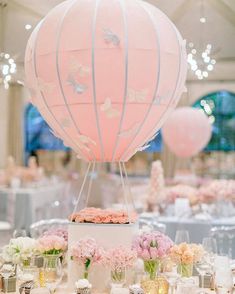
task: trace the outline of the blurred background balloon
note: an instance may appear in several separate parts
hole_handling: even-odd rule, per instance
[[[165,124],[162,130],[163,139],[172,152],[179,157],[183,157],[186,158],[195,155],[199,152],[206,146],[209,141],[211,137],[212,132],[212,128],[210,122],[208,118],[203,111],[189,107],[182,107],[176,109],[171,115]]]

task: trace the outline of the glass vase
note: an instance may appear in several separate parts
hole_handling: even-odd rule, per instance
[[[118,268],[120,269],[115,269],[111,270],[111,284],[112,288],[115,287],[122,287],[124,285],[126,278],[126,273],[125,268]]]
[[[191,277],[193,273],[193,263],[187,264],[183,263],[179,263],[181,264],[178,264],[177,270],[178,274],[182,275],[180,276],[183,277]]]
[[[168,294],[168,291],[169,285],[167,281],[164,276],[159,275],[160,265],[160,260],[149,260],[144,262],[144,267],[146,275],[144,279],[141,282],[141,286],[144,291],[145,294]]]

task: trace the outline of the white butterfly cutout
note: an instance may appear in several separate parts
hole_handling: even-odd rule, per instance
[[[140,147],[136,149],[136,152],[143,151],[150,147],[150,144],[146,145]]]
[[[128,100],[129,102],[133,102],[140,103],[145,101],[146,97],[148,92],[147,89],[146,89],[139,91],[134,90],[130,88],[128,90]]]
[[[50,93],[53,92],[54,88],[55,90],[55,86],[54,84],[50,82],[46,82],[41,78],[37,78],[37,84],[39,91],[46,93]]]
[[[121,137],[128,137],[132,135],[137,132],[140,125],[140,123],[135,123],[131,128],[121,131],[118,135]]]
[[[80,77],[85,77],[89,75],[91,71],[91,69],[87,66],[85,66],[78,62],[76,58],[73,56],[72,56],[69,61],[69,73],[72,75],[77,74],[77,72]]]
[[[69,76],[68,80],[68,84],[72,86],[75,93],[76,92],[78,94],[82,94],[86,91],[87,87],[87,86],[83,84],[77,83],[73,77],[71,76]]]
[[[106,114],[107,118],[111,119],[112,118],[116,117],[120,115],[120,111],[112,107],[112,102],[110,98],[106,98],[105,102],[100,106],[100,110]]]
[[[83,149],[89,152],[91,151],[89,146],[91,145],[95,145],[96,147],[96,142],[87,136],[83,135],[79,135],[77,136],[78,140],[77,138],[76,142],[80,149]]]
[[[70,124],[70,119],[66,118],[62,118],[64,119],[61,119],[60,123],[62,127],[66,128],[70,127],[71,123]]]
[[[118,36],[109,29],[103,29],[104,39],[107,44],[108,44],[112,43],[114,46],[118,46],[120,44],[120,40]]]
[[[163,104],[163,102],[167,103],[169,98],[171,98],[170,91],[168,91],[165,95],[161,95],[161,96],[157,94],[155,99],[154,102],[155,105],[159,105]]]

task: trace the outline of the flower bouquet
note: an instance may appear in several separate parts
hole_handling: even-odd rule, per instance
[[[188,277],[192,276],[193,266],[193,264],[199,261],[202,257],[204,253],[203,247],[201,245],[193,244],[194,243],[189,244],[185,243],[181,243],[181,244],[173,246],[170,251],[170,256],[173,262],[175,262],[178,266],[178,273],[183,277]]]
[[[48,235],[40,237],[37,241],[37,249],[39,253],[43,255],[45,263],[46,263],[48,268],[55,269],[57,264],[58,264],[58,259],[60,259],[62,255],[67,249],[67,241],[62,237],[55,235]]]
[[[3,248],[2,257],[6,262],[11,262],[14,264],[19,264],[21,263],[26,266],[30,264],[31,259],[35,253],[36,247],[36,240],[28,237],[18,237],[20,238],[11,239],[8,245],[7,245]]]
[[[126,269],[132,268],[136,259],[137,259],[137,255],[135,251],[134,250],[130,250],[122,246],[117,247],[109,249],[104,253],[103,258],[102,260],[104,265],[110,267],[111,271],[111,283],[117,285],[117,284],[122,285],[125,281],[125,273]]]
[[[80,240],[71,246],[71,259],[76,261],[80,264],[84,266],[84,269],[83,278],[86,279],[88,278],[89,270],[92,264],[99,263],[101,262],[104,253],[103,249],[99,246],[93,238],[85,238]]]
[[[147,273],[148,277],[146,280],[142,281],[141,285],[145,292],[150,294],[154,293],[167,293],[168,289],[166,289],[164,282],[161,278],[156,277],[159,270],[162,259],[166,257],[169,253],[173,243],[169,237],[158,231],[148,232],[143,233],[135,239],[134,243],[134,247],[136,250],[139,258],[143,259],[144,263],[145,272]],[[159,292],[161,287],[161,292]]]

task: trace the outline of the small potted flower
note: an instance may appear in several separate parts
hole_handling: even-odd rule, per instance
[[[175,245],[171,248],[170,252],[170,256],[173,262],[174,262],[178,265],[177,270],[178,268],[178,273],[183,277],[191,277],[193,272],[193,265],[201,259],[204,253],[203,247],[201,245],[193,244],[194,243],[189,244],[185,243],[180,243],[182,244]]]
[[[126,270],[132,268],[137,258],[137,253],[133,250],[128,249],[122,246],[118,246],[120,247],[112,248],[110,249],[105,252],[103,258],[103,264],[111,269],[111,279],[112,287],[119,286],[123,286],[126,276],[125,277],[126,271]]]
[[[87,279],[82,279],[78,280],[75,284],[76,288],[76,294],[90,294],[91,292],[92,285],[91,285]]]
[[[91,238],[85,238],[81,239],[72,245],[71,250],[71,259],[78,262],[78,263],[84,267],[83,277],[84,279],[88,279],[89,271],[92,265],[101,262],[103,255],[103,249],[96,243],[95,239]]]
[[[170,238],[162,233],[157,231],[151,232],[144,232],[135,239],[133,246],[137,252],[138,257],[144,261],[144,267],[147,277],[142,281],[141,285],[145,292],[150,294],[155,293],[160,293],[159,290],[161,287],[161,293],[167,293],[168,290],[165,284],[166,284],[162,277],[158,277],[157,274],[159,273],[162,260],[167,257],[173,244]]]
[[[57,263],[57,259],[61,257],[63,253],[67,250],[67,241],[62,237],[55,235],[48,235],[44,236],[43,236],[37,240],[37,249],[43,256],[45,261],[50,268],[55,268]]]

